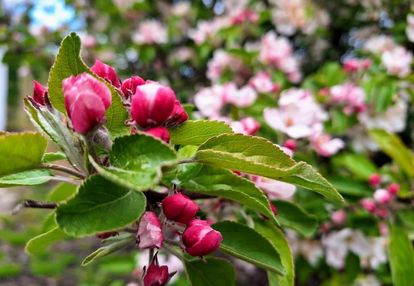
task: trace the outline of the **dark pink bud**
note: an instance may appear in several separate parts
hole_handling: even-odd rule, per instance
[[[373,173],[375,174],[371,174],[368,179],[368,184],[369,182],[370,186],[375,187],[379,186],[381,182],[381,176],[379,174]]]
[[[103,232],[105,233],[100,233],[96,234],[96,237],[100,239],[104,239],[114,236],[118,235],[118,232]]]
[[[45,105],[45,99],[47,92],[47,91],[46,87],[45,87],[38,82],[34,80],[33,81],[34,86],[33,88],[33,92],[32,99],[37,103],[40,105]]]
[[[98,76],[103,78],[109,82],[114,86],[119,88],[121,85],[121,83],[117,74],[114,68],[96,59],[94,64],[91,68],[92,71]]]
[[[367,211],[371,213],[375,212],[376,208],[376,204],[375,204],[374,200],[373,200],[369,198],[366,198],[361,201],[361,203],[362,207],[367,210]]]
[[[131,117],[141,128],[149,128],[159,126],[163,126],[172,113],[175,107],[176,98],[174,92],[171,88],[163,86],[161,84],[154,82],[150,82],[143,85],[137,86],[136,91],[131,100]]]
[[[385,218],[389,216],[389,211],[385,208],[380,208],[376,210],[375,213],[378,217],[383,218]]]
[[[128,98],[133,95],[134,95],[137,87],[138,86],[145,84],[145,80],[138,76],[132,76],[124,81],[122,84],[121,89],[125,97]]]
[[[159,266],[152,262],[146,271],[146,273],[143,280],[144,284],[144,286],[161,286],[166,285],[169,280],[170,277],[168,271],[168,266]]]
[[[173,110],[171,114],[165,123],[165,125],[170,126],[176,126],[181,124],[188,119],[188,116],[186,112],[179,101],[176,99],[175,101]]]
[[[337,225],[341,225],[345,223],[347,216],[346,212],[343,210],[340,210],[336,211],[331,214],[331,218],[332,222],[336,224]]]
[[[289,149],[294,152],[296,150],[297,146],[297,145],[296,141],[292,139],[289,139],[285,141],[283,145],[285,147]]]
[[[182,237],[183,243],[185,247],[186,252],[193,256],[203,256],[208,254],[218,249],[223,239],[221,233],[213,229],[207,221],[197,219],[193,219],[189,224],[183,233]]]
[[[73,127],[76,132],[83,134],[85,134],[99,124],[103,122],[106,110],[108,109],[111,103],[111,94],[106,85],[87,73],[83,73],[76,76],[72,76],[62,81],[65,101],[65,105],[67,113],[72,122]]]
[[[180,223],[187,224],[194,218],[196,214],[199,209],[198,205],[188,197],[180,193],[179,193],[166,197],[162,202],[162,208],[165,216],[169,219]]]
[[[140,220],[138,227],[137,235],[138,246],[140,249],[153,248],[161,248],[163,241],[163,235],[160,221],[156,213],[150,211],[146,211],[143,215]]]
[[[278,215],[278,210],[276,206],[272,203],[270,203],[270,205],[272,212],[274,215]]]
[[[395,195],[399,192],[400,188],[399,184],[395,183],[391,183],[387,188],[388,192],[393,195]]]
[[[156,127],[149,129],[144,131],[144,132],[162,140],[167,143],[168,143],[170,139],[170,135],[168,129],[164,127]]]

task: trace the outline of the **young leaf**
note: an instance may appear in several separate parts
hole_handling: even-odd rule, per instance
[[[105,83],[110,90],[112,95],[112,104],[106,112],[106,126],[113,137],[121,136],[128,133],[128,129],[124,123],[128,116],[127,112],[123,105],[120,95],[115,89],[115,88],[103,79],[94,74],[82,60],[80,57],[81,42],[79,36],[75,33],[71,33],[63,39],[56,58],[49,75],[48,87],[49,97],[51,102],[56,109],[66,114],[62,85],[62,81],[66,78],[73,75],[77,75],[84,72],[91,74],[104,83]]]
[[[179,127],[169,129],[170,134],[172,143],[178,145],[200,145],[212,137],[220,135],[226,133],[233,133],[231,128],[223,122],[219,121],[198,120],[192,121],[190,120],[185,122]]]
[[[96,260],[100,258],[115,252],[119,250],[124,248],[132,243],[134,243],[136,239],[135,235],[131,234],[127,233],[129,234],[124,234],[113,238],[108,240],[108,244],[102,247],[101,247],[92,253],[87,256],[82,262],[81,266],[86,266]]]
[[[288,156],[278,147],[266,139],[238,134],[223,134],[212,138],[200,146],[195,156],[197,160],[209,165],[261,176],[294,184],[314,191],[337,203],[342,203],[343,199],[333,186],[308,164],[304,162],[297,163]]]
[[[176,154],[170,147],[154,137],[142,134],[136,134],[136,135],[120,137],[115,140],[110,156],[111,167],[101,167],[95,162],[91,162],[101,175],[114,182],[125,187],[140,191],[146,190],[152,187],[158,183],[161,177],[161,167],[174,164],[176,160]]]
[[[40,164],[47,145],[46,139],[39,133],[26,132],[24,133],[4,133],[0,134],[0,176],[2,176],[20,172],[36,168]]]
[[[146,204],[146,199],[142,192],[135,192],[119,186],[99,176],[92,176],[80,186],[78,193],[71,199],[57,208],[56,215],[56,220],[60,228],[70,235],[80,237],[95,234],[95,233],[109,231],[124,227],[138,219],[145,210]]]
[[[223,238],[220,248],[223,252],[254,264],[260,267],[283,275],[285,274],[285,270],[283,266],[278,252],[270,242],[265,238],[253,229],[238,223],[227,221],[222,221],[211,226],[222,234]]]
[[[312,235],[316,230],[318,225],[317,221],[315,217],[309,214],[299,206],[287,201],[280,200],[273,203],[278,211],[278,219],[282,225],[286,226],[286,227],[294,229],[303,235],[308,237]]]
[[[398,136],[384,130],[378,129],[372,129],[369,133],[375,142],[379,145],[380,149],[393,159],[400,168],[410,177],[414,177],[414,155],[403,143]]]
[[[277,249],[280,256],[281,260],[283,266],[286,271],[286,275],[282,276],[270,271],[267,271],[269,281],[269,285],[288,286],[294,286],[294,277],[295,273],[294,268],[294,261],[292,253],[287,240],[283,233],[279,228],[272,225],[268,222],[262,221],[255,221],[255,227],[256,231],[262,235]]]
[[[209,257],[205,259],[205,262],[199,259],[187,261],[185,261],[185,265],[189,280],[192,286],[235,286],[235,272],[233,266],[227,261],[222,259]]]
[[[54,227],[54,228],[45,233],[39,235],[29,240],[26,245],[25,250],[25,251],[31,255],[38,255],[44,253],[47,249],[50,246],[58,241],[60,241],[69,238],[67,234],[57,227]]]
[[[53,177],[50,171],[46,170],[28,170],[30,171],[25,171],[4,176],[0,178],[0,188],[5,187],[9,187],[27,185],[37,185],[45,183],[54,178]]]
[[[397,226],[390,224],[389,227],[389,240],[388,249],[393,285],[398,286],[412,286],[414,282],[414,252],[412,244],[406,232],[401,228]]]
[[[234,174],[227,170],[211,167],[205,165],[201,166],[194,166],[194,168],[190,170],[191,174],[187,175],[184,169],[189,166],[181,165],[174,182],[177,186],[189,191],[209,195],[225,198],[239,203],[250,208],[251,209],[257,211],[267,217],[276,220],[270,208],[270,203],[265,195],[250,181]]]
[[[76,193],[77,187],[77,186],[67,183],[61,183],[51,190],[48,195],[47,200],[53,202],[61,202],[66,200],[71,197]]]
[[[65,160],[67,159],[65,154],[61,152],[55,152],[51,153],[45,153],[42,160],[45,163],[47,163],[61,160]]]

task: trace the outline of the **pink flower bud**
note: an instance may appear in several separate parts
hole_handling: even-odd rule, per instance
[[[168,129],[164,127],[153,127],[155,128],[148,129],[144,131],[144,132],[162,140],[167,143],[168,143],[170,139],[170,135]]]
[[[121,83],[117,74],[114,68],[96,59],[94,64],[91,68],[92,71],[98,76],[103,78],[109,82],[114,86],[119,88],[121,85]]]
[[[395,183],[391,183],[387,188],[387,189],[390,194],[394,196],[395,195],[399,192],[400,187],[399,184]]]
[[[163,235],[160,221],[156,213],[150,211],[146,211],[143,215],[140,220],[136,237],[139,242],[138,246],[140,249],[151,248],[161,248],[163,241]]]
[[[297,144],[295,140],[293,139],[289,139],[284,142],[283,147],[285,147],[294,152],[296,150],[297,146]]]
[[[383,218],[385,218],[389,216],[389,211],[385,208],[380,208],[378,209],[377,209],[375,213],[378,217]]]
[[[345,211],[343,210],[340,210],[336,211],[331,214],[331,218],[332,222],[338,225],[341,225],[345,223],[346,219],[347,216]]]
[[[47,91],[46,87],[45,87],[38,82],[34,80],[33,81],[34,86],[33,88],[33,92],[32,99],[37,103],[42,106],[45,105],[45,99],[47,92]]]
[[[185,247],[186,252],[193,256],[203,256],[208,254],[218,249],[222,240],[222,236],[221,233],[213,229],[207,221],[197,219],[193,219],[189,224],[183,233],[182,237],[183,243]]]
[[[166,197],[162,202],[162,208],[165,216],[169,219],[180,223],[187,224],[194,218],[196,214],[199,209],[198,205],[188,197],[180,193],[179,193]]]
[[[368,179],[368,183],[373,187],[376,187],[380,185],[381,181],[381,176],[379,174],[373,173],[375,174],[371,174]]]
[[[76,76],[72,76],[62,81],[66,110],[70,119],[71,119],[74,130],[79,133],[84,134],[91,130],[97,125],[103,122],[106,110],[108,109],[111,103],[111,94],[106,85],[87,73],[83,73]]]
[[[253,135],[261,128],[260,123],[253,118],[251,117],[248,117],[241,119],[240,122],[242,125],[246,135]]]
[[[138,86],[145,84],[145,80],[138,76],[132,76],[124,81],[122,84],[121,89],[125,97],[128,98],[133,95],[134,95],[137,87]]]
[[[392,197],[392,196],[387,190],[383,189],[379,189],[375,191],[374,196],[373,196],[375,201],[380,204],[387,204],[391,201]]]
[[[168,266],[164,265],[165,266],[160,266],[156,265],[153,261],[153,263],[151,263],[146,271],[146,273],[143,280],[144,284],[144,286],[161,286],[166,285],[169,280]]]
[[[370,198],[366,198],[361,201],[361,203],[362,207],[368,211],[368,212],[372,213],[376,210],[376,206],[375,202],[371,199]]]
[[[137,86],[135,94],[132,96],[131,105],[131,116],[140,127],[144,128],[148,128],[165,125],[169,126],[181,123],[187,119],[187,115],[181,105],[176,98],[173,90],[158,83],[154,82],[147,82],[146,84]]]

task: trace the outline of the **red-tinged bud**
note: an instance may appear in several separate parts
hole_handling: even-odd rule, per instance
[[[389,215],[389,211],[387,209],[383,208],[380,208],[376,210],[375,213],[378,217],[383,218],[387,218]]]
[[[381,178],[380,174],[379,174],[373,173],[375,174],[371,174],[368,179],[368,184],[369,182],[370,186],[375,187],[379,186],[381,182]]]
[[[137,86],[139,86],[145,84],[145,80],[138,76],[132,76],[124,81],[122,84],[121,89],[125,97],[128,98],[135,94]]]
[[[278,210],[276,206],[272,203],[270,203],[270,206],[273,214],[276,216],[278,215]]]
[[[106,80],[114,86],[119,88],[121,85],[121,83],[117,74],[114,68],[96,59],[94,64],[91,68],[91,69],[94,73],[100,77],[104,78]]]
[[[73,127],[75,131],[82,134],[86,133],[104,121],[105,113],[111,103],[111,93],[106,85],[87,73],[83,73],[76,76],[72,76],[62,81],[65,101],[65,105],[67,113],[72,122]]]
[[[339,210],[334,212],[331,214],[331,221],[337,225],[341,225],[345,223],[347,216],[346,212],[343,210]]]
[[[162,208],[165,216],[169,219],[180,223],[187,224],[194,218],[196,214],[199,209],[198,205],[188,197],[180,193],[179,193],[166,197],[162,202]]]
[[[383,189],[379,189],[375,191],[374,196],[373,196],[375,201],[380,204],[387,204],[392,200],[392,196],[387,190]]]
[[[45,102],[45,98],[47,94],[47,90],[46,87],[45,87],[38,82],[34,80],[33,81],[34,86],[33,88],[33,92],[32,99],[37,103],[40,105],[44,106],[46,104]]]
[[[207,221],[197,219],[193,219],[189,224],[183,233],[182,238],[185,249],[187,253],[193,256],[203,256],[208,254],[218,249],[223,239],[221,233],[213,229]]]
[[[376,204],[375,204],[374,200],[373,200],[369,198],[366,198],[361,201],[361,203],[362,207],[367,210],[367,211],[371,213],[375,212],[376,208]]]
[[[174,91],[170,88],[155,82],[150,82],[143,85],[137,86],[136,91],[131,100],[131,116],[135,123],[144,129],[163,125],[171,115],[174,109],[176,99]]]
[[[175,101],[173,110],[171,114],[164,124],[167,126],[176,126],[181,124],[188,119],[188,116],[186,112],[179,101],[176,99]]]
[[[118,235],[118,232],[103,232],[105,233],[100,233],[96,234],[96,237],[100,239],[106,239],[110,237]]]
[[[143,215],[140,220],[138,227],[137,235],[136,235],[138,243],[138,247],[141,249],[152,248],[161,248],[163,241],[163,235],[160,221],[156,213],[150,211],[146,211]]]
[[[399,192],[400,188],[399,184],[395,183],[391,183],[387,188],[388,192],[392,195],[394,196]]]
[[[293,139],[289,139],[285,141],[283,145],[285,147],[289,149],[294,152],[296,150],[297,146],[297,144],[295,140]]]
[[[153,127],[155,128],[148,129],[144,131],[144,132],[162,140],[167,143],[168,143],[170,139],[170,135],[168,129],[164,127]]]
[[[161,286],[166,285],[169,280],[170,276],[168,272],[168,266],[164,265],[165,266],[159,266],[152,262],[146,271],[143,281],[144,282],[144,286]]]

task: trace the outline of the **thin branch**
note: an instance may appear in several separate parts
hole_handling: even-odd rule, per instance
[[[85,179],[85,175],[81,173],[74,169],[59,165],[53,164],[42,164],[41,167],[44,168],[59,171],[72,175],[81,179]]]
[[[30,200],[26,200],[21,203],[15,206],[12,212],[13,215],[17,213],[24,208],[29,208],[48,209],[55,209],[57,206],[57,204],[53,202],[49,202]]]
[[[184,159],[179,161],[178,164],[194,163],[198,161],[194,158],[190,158],[188,159]]]

